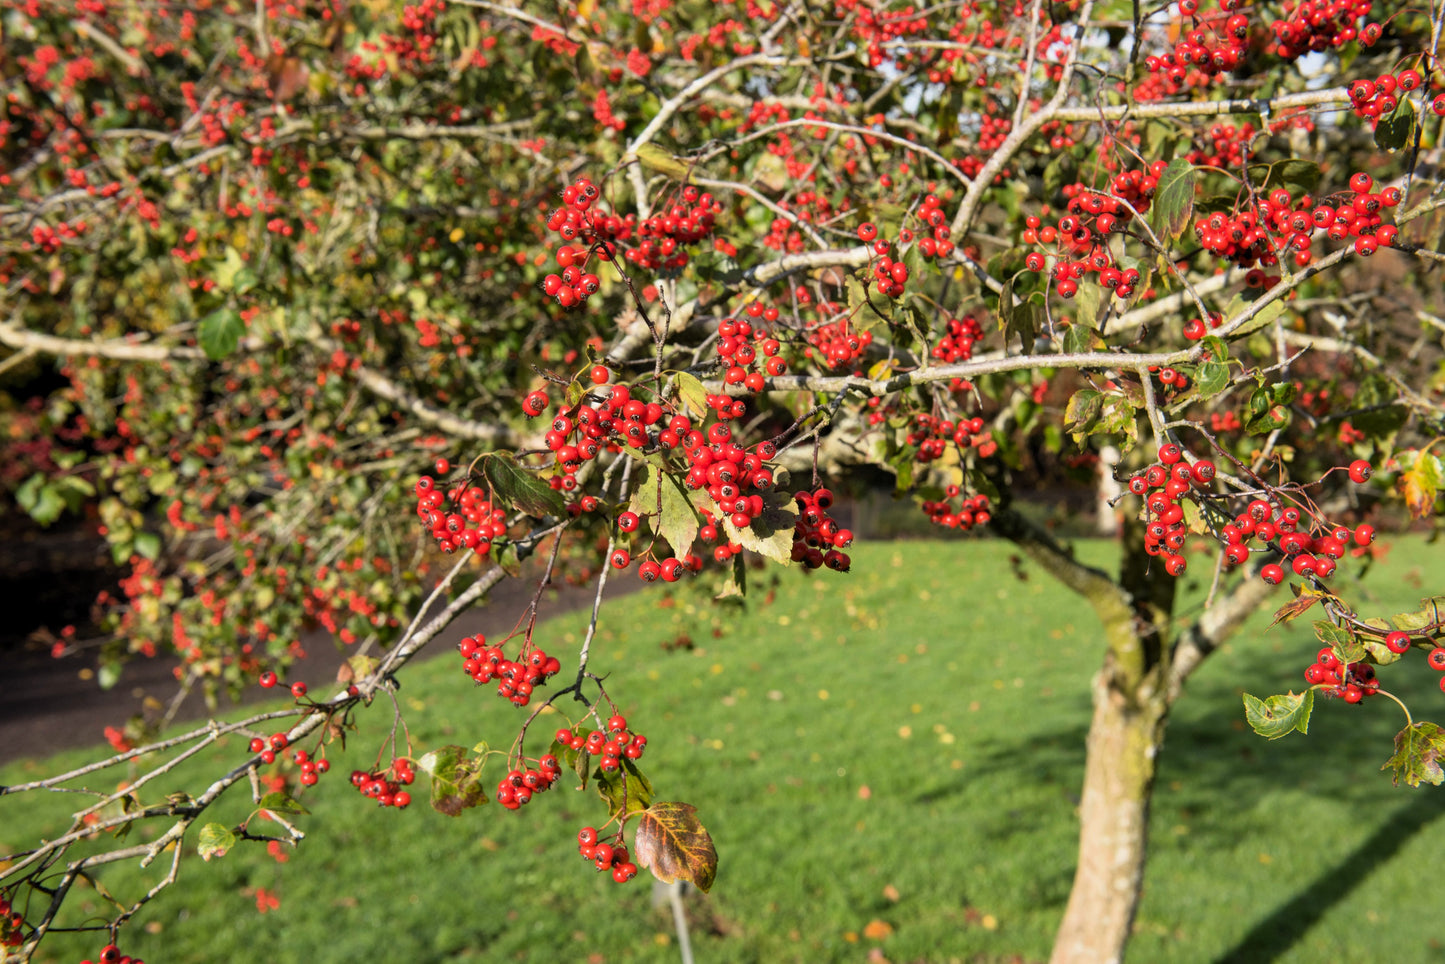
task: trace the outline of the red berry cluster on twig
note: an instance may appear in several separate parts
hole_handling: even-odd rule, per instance
[[[506,658],[501,646],[487,646],[483,634],[462,637],[457,646],[463,659],[462,669],[479,684],[498,680],[497,694],[520,707],[528,704],[536,686],[543,685],[561,669],[560,662],[540,649],[526,645],[515,662]]]
[[[814,491],[797,491],[793,497],[799,511],[795,524],[791,559],[809,569],[824,567],[840,572],[850,571],[851,559],[843,550],[852,544],[855,535],[851,530],[840,527],[827,510],[833,505],[834,497],[828,488],[819,488]]]
[[[364,796],[375,799],[379,806],[404,809],[412,802],[410,792],[401,788],[411,785],[416,778],[412,763],[407,758],[397,758],[386,771],[375,771],[353,770],[350,779],[352,784]]]

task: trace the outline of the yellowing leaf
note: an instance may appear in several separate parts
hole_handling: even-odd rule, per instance
[[[717,855],[711,837],[696,816],[696,808],[683,802],[662,802],[653,804],[641,813],[634,841],[633,853],[639,866],[649,869],[661,882],[670,883],[679,879],[689,881],[706,893],[711,888],[717,872]]]
[[[1413,519],[1422,519],[1431,513],[1441,485],[1442,473],[1440,460],[1429,452],[1422,452],[1415,459],[1414,464],[1400,475],[1396,483],[1396,489],[1404,500]]]

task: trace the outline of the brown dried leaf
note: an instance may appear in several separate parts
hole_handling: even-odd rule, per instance
[[[689,804],[680,802],[658,802],[641,813],[634,841],[633,854],[638,865],[649,869],[661,882],[670,883],[679,879],[688,880],[704,892],[709,891],[716,877],[717,855],[711,837],[696,817],[696,808]]]

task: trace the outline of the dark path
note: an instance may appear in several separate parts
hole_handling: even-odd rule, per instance
[[[94,654],[85,653],[54,660],[45,649],[11,647],[4,653],[5,665],[0,675],[0,764],[103,742],[105,726],[121,726],[132,716],[145,712],[148,699],[166,707],[180,688],[172,672],[176,660],[163,657],[152,659],[137,658],[125,667],[119,684],[104,692],[94,680]],[[534,579],[507,579],[492,590],[484,604],[466,613],[420,652],[419,660],[450,652],[457,638],[478,632],[500,639],[513,629],[535,590]],[[292,668],[292,678],[318,685],[334,680],[337,668],[351,651],[338,650],[327,635],[320,634],[302,641],[309,656]],[[538,619],[592,604],[596,585],[579,587],[557,584],[545,591]],[[208,714],[200,693],[190,693],[175,717],[178,721],[204,719]],[[626,578],[608,580],[608,597],[632,591],[640,582]],[[244,702],[274,699],[278,692],[251,687]]]

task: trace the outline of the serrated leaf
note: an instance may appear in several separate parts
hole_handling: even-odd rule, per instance
[[[676,384],[679,395],[687,407],[699,418],[705,417],[709,411],[707,403],[707,391],[699,379],[687,372],[679,372],[676,376]]]
[[[1208,335],[1200,343],[1212,360],[1222,362],[1229,357],[1228,347],[1222,339],[1217,336]]]
[[[1418,787],[1422,781],[1439,786],[1445,778],[1441,765],[1441,757],[1445,752],[1445,731],[1437,724],[1426,721],[1409,724],[1397,734],[1395,740],[1396,753],[1380,769],[1392,769],[1395,787],[1399,785],[1402,778],[1409,787]]]
[[[776,489],[771,493],[764,495],[764,511],[755,517],[747,528],[740,529],[733,525],[730,517],[723,516],[722,523],[729,540],[784,565],[790,565],[794,530],[798,513],[791,497]]]
[[[431,806],[438,812],[448,816],[459,816],[462,811],[486,803],[488,799],[480,783],[485,756],[469,756],[465,748],[455,745],[447,745],[428,752],[417,760],[417,767],[431,776]]]
[[[1442,475],[1440,460],[1429,451],[1418,453],[1412,466],[1400,473],[1395,485],[1396,490],[1404,501],[1411,517],[1418,520],[1424,518],[1432,512],[1441,485]]]
[[[686,879],[705,892],[709,891],[716,877],[718,859],[715,847],[709,833],[696,817],[696,807],[680,802],[660,802],[648,808],[639,818],[634,839],[633,853],[638,866],[649,869],[663,884]]]
[[[1094,329],[1082,324],[1073,324],[1066,329],[1063,336],[1063,349],[1065,353],[1082,353],[1106,350],[1107,345]]]
[[[214,857],[223,857],[235,844],[238,838],[233,831],[219,823],[211,822],[200,828],[197,848],[198,854],[204,861],[208,861]]]
[[[1378,121],[1374,134],[1374,139],[1377,146],[1386,151],[1392,152],[1402,149],[1410,143],[1414,131],[1415,115],[1411,102],[1405,98],[1401,98],[1395,111]]]
[[[277,790],[264,795],[258,805],[262,809],[278,813],[303,815],[311,813],[286,790]]]
[[[653,531],[665,539],[676,557],[681,558],[688,553],[700,527],[698,516],[686,491],[674,475],[659,472],[654,466],[644,464],[638,484],[634,489],[630,507],[633,512],[651,517]]]
[[[239,313],[235,309],[227,307],[212,312],[200,321],[197,331],[197,342],[209,359],[218,360],[226,357],[235,352],[245,331],[245,324]]]
[[[1243,698],[1247,720],[1256,733],[1272,740],[1281,738],[1296,730],[1306,734],[1314,699],[1314,692],[1311,688],[1300,695],[1276,695],[1263,700],[1246,693]]]
[[[1230,379],[1229,369],[1224,363],[1211,361],[1200,364],[1196,369],[1194,377],[1194,387],[1200,399],[1207,399],[1216,395],[1228,386]]]
[[[1342,662],[1355,662],[1364,658],[1366,651],[1364,646],[1351,629],[1338,626],[1327,620],[1321,620],[1314,623],[1314,631],[1320,642],[1333,648],[1336,655]]]
[[[559,516],[565,514],[565,504],[560,492],[515,462],[509,453],[497,452],[484,455],[478,463],[478,467],[494,499],[498,499],[526,514],[534,517]]]
[[[1159,177],[1149,212],[1150,224],[1162,241],[1177,240],[1183,233],[1192,215],[1197,171],[1191,163],[1182,159],[1172,161]]]
[[[652,802],[653,788],[648,779],[631,759],[623,758],[619,769],[609,772],[603,771],[599,765],[593,773],[598,793],[609,805],[609,814],[613,816],[623,813],[629,816],[647,808]]]

